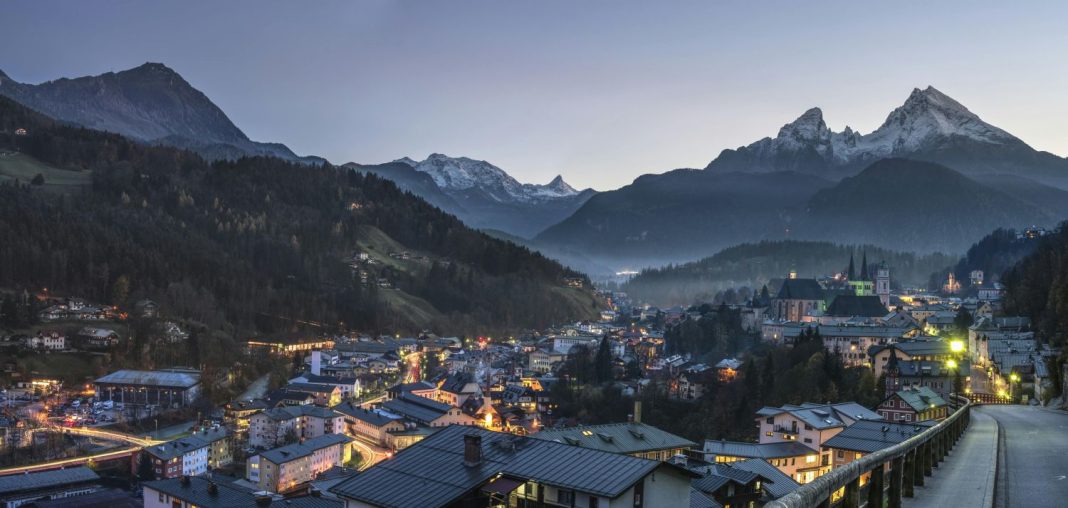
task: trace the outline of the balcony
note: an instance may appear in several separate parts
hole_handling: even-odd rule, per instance
[[[779,433],[798,435],[798,429],[795,427],[786,427],[779,425],[774,425],[774,432]]]

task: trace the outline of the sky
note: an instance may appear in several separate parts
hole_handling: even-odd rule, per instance
[[[627,184],[640,175],[684,167],[703,167],[723,149],[741,146],[774,133],[812,106],[822,107],[828,126],[870,132],[917,87],[935,86],[982,117],[1041,150],[1068,156],[1068,29],[1068,2],[655,1],[432,1],[202,2],[59,2],[40,0],[31,2],[5,1],[0,16],[0,69],[16,80],[30,83],[127,69],[148,61],[165,63],[213,100],[252,140],[282,142],[300,154],[322,155],[335,163],[379,163],[406,156],[420,160],[435,152],[490,161],[524,182],[546,183],[559,173],[575,187],[607,190]]]

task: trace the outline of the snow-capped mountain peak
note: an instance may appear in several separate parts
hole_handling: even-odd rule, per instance
[[[961,104],[932,86],[922,89],[914,89],[904,103],[892,111],[880,127],[865,136],[849,127],[838,133],[828,129],[820,108],[811,108],[795,120],[782,126],[775,138],[764,138],[736,151],[726,151],[722,164],[727,168],[760,171],[795,170],[807,167],[854,165],[888,157],[903,157],[937,148],[951,140],[998,145],[1023,144],[1020,140],[1008,133],[983,121]]]
[[[462,157],[450,157],[436,152],[423,161],[416,163],[412,161],[413,168],[429,175],[440,188],[447,191],[482,191],[498,202],[518,201],[523,202],[530,202],[574,196],[579,193],[559,176],[547,185],[525,184],[519,182],[498,167],[488,162]],[[398,162],[408,162],[398,158]]]
[[[406,156],[401,158],[393,160],[392,163],[398,163],[405,164],[414,168],[418,163],[418,162]]]
[[[914,89],[904,104],[890,113],[883,125],[867,136],[865,140],[874,154],[885,155],[920,149],[934,140],[950,136],[961,136],[985,143],[1000,144],[1019,141],[1018,139],[1003,130],[986,123],[960,103],[930,85],[925,89]]]

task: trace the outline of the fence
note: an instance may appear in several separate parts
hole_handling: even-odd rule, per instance
[[[973,402],[961,400],[964,404],[945,420],[933,427],[895,446],[874,452],[835,469],[785,496],[766,505],[773,508],[802,508],[839,506],[847,508],[858,508],[862,506],[900,508],[902,497],[914,497],[914,486],[924,486],[925,477],[931,476],[933,468],[941,462],[960,438],[969,424]],[[870,472],[869,480],[862,485],[861,478]]]

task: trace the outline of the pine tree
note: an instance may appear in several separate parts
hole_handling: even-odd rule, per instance
[[[600,345],[595,358],[595,375],[597,383],[603,383],[612,379],[612,358],[611,345],[607,336],[601,339]]]

